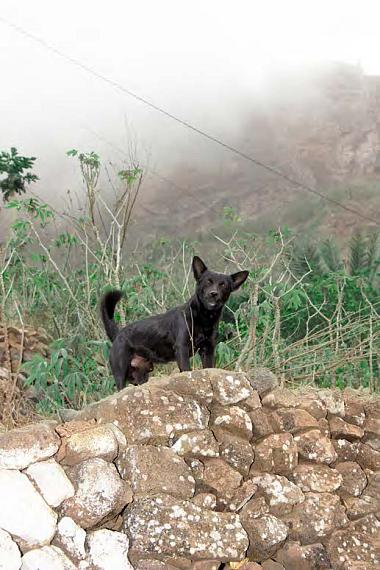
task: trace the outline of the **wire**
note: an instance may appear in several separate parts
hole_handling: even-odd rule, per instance
[[[156,178],[162,182],[169,184],[178,191],[187,195],[188,197],[194,191],[189,187],[185,187],[179,184],[172,179],[155,170],[147,164],[140,165],[147,170],[148,175]],[[84,128],[97,138],[105,143],[122,155],[125,156],[125,151],[118,145],[111,141],[103,135],[86,126]],[[197,203],[203,204],[208,210],[212,210],[219,215],[223,212],[223,205],[221,202],[219,207],[211,203],[208,201],[202,200],[197,197]],[[151,214],[155,214],[166,215],[166,213],[159,212],[150,210],[146,205],[141,205],[139,206]],[[208,186],[210,190],[218,190],[214,187]]]
[[[356,210],[328,196],[306,184],[301,182],[253,157],[195,126],[185,120],[178,117],[170,112],[128,89],[117,82],[103,75],[91,67],[68,55],[47,42],[43,39],[31,33],[22,27],[10,21],[2,16],[0,16],[0,22],[9,27],[53,53],[120,91],[189,129],[261,168],[282,178],[296,187],[315,195],[367,221],[380,225],[379,221]]]
[[[148,174],[156,178],[162,182],[169,184],[178,191],[191,197],[192,193],[198,192],[191,189],[191,188],[180,185],[172,179],[155,170],[150,166],[142,164],[142,167],[147,169]],[[218,216],[223,212],[224,204],[223,199],[219,199],[219,206],[217,201],[212,204],[208,201],[199,198],[199,191],[196,199],[198,204],[203,205],[206,209],[215,212]],[[103,135],[86,126],[84,128],[119,153],[125,156],[125,151],[118,145],[111,141]],[[150,214],[157,215],[157,214],[166,216],[166,213],[154,211],[152,210],[144,204],[140,204],[141,209],[142,208]],[[255,189],[260,192],[270,185],[270,181]],[[218,193],[218,189],[213,186],[208,186],[208,190],[214,190]]]

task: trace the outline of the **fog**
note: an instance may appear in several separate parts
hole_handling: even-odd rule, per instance
[[[43,0],[0,0],[0,148],[17,147],[21,153],[38,157],[36,171],[41,180],[34,188],[43,196],[55,201],[69,188],[80,187],[80,181],[75,165],[64,155],[68,149],[95,150],[106,160],[119,161],[127,154],[131,144],[136,145],[139,160],[169,178],[175,166],[214,163],[216,170],[225,157],[224,151],[212,143],[105,83],[21,34],[1,20],[3,18],[35,35],[70,57],[174,114],[226,141],[236,141],[253,107],[279,97],[272,79],[282,77],[281,97],[285,94],[286,78],[303,68],[331,61],[340,61],[360,65],[367,74],[380,74],[380,36],[378,29],[380,6],[377,0],[321,0],[317,1],[293,0],[240,1],[212,0],[128,0],[47,2]],[[151,179],[148,192],[159,191],[159,182]]]

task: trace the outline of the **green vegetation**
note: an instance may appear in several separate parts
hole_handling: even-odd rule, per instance
[[[120,325],[165,310],[187,299],[194,289],[190,263],[197,243],[160,240],[142,252],[129,249],[128,236],[132,212],[142,183],[143,173],[138,164],[133,163],[117,174],[112,182],[113,192],[104,197],[98,181],[102,166],[99,155],[71,150],[67,155],[78,161],[85,188],[85,214],[60,216],[47,205],[34,198],[14,199],[11,192],[5,193],[6,206],[17,213],[8,241],[2,248],[0,263],[0,285],[2,318],[8,322],[43,326],[53,339],[48,360],[37,356],[24,366],[28,374],[27,382],[44,395],[39,404],[39,412],[49,413],[63,406],[80,407],[113,391],[114,386],[108,365],[108,345],[98,317],[98,300],[107,287],[121,287],[126,295],[117,315]],[[215,270],[250,268],[250,279],[239,294],[232,296],[222,319],[216,364],[221,367],[247,369],[255,365],[268,366],[285,382],[312,383],[322,386],[362,386],[373,391],[380,389],[380,272],[380,234],[356,234],[347,252],[342,252],[331,239],[317,243],[300,240],[287,229],[262,236],[242,231],[239,217],[230,208],[224,212],[225,223],[233,237],[229,240],[215,238],[215,256],[207,260]],[[157,373],[173,368],[175,364],[157,369]]]
[[[4,201],[9,200],[13,195],[25,193],[27,185],[38,180],[37,176],[29,171],[33,168],[36,158],[32,157],[24,157],[19,155],[17,149],[12,147],[9,152],[4,151],[0,152],[0,191],[2,192]]]

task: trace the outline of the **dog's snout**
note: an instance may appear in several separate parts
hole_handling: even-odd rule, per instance
[[[218,292],[214,290],[213,290],[209,292],[210,296],[214,298],[218,296]]]

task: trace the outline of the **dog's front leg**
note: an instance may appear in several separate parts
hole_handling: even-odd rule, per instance
[[[182,334],[178,335],[175,350],[176,361],[179,368],[181,372],[183,371],[187,371],[191,370],[190,363],[190,353],[189,340],[188,336],[187,331],[183,331]]]
[[[178,346],[176,350],[176,360],[180,371],[187,371],[191,370],[190,364],[190,360],[189,349],[187,346]]]
[[[200,354],[203,369],[204,368],[214,368],[215,366],[215,346],[213,343],[209,342],[202,345],[199,352]]]

